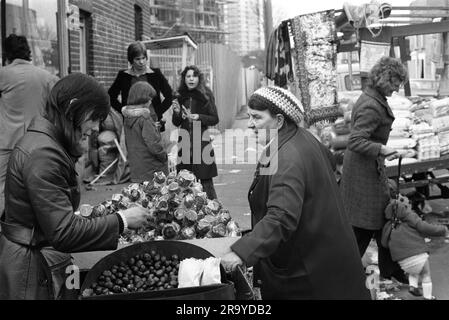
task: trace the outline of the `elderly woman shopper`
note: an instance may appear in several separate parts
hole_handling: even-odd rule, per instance
[[[251,210],[253,230],[230,247],[231,251],[222,257],[222,263],[227,271],[232,270],[238,265],[255,266],[255,278],[261,281],[262,299],[369,299],[369,293],[365,286],[365,278],[354,235],[347,218],[329,160],[322,144],[309,132],[299,126],[303,116],[303,107],[295,96],[288,91],[275,87],[261,88],[253,94],[249,102],[249,128],[254,130],[260,143],[266,147],[258,163],[254,180],[249,191],[249,202]]]
[[[173,104],[173,114],[172,121],[175,126],[181,128],[179,140],[181,149],[178,154],[180,162],[177,167],[178,171],[184,169],[192,171],[198,179],[200,179],[204,189],[209,199],[216,199],[217,197],[213,182],[213,178],[218,175],[214,152],[212,148],[210,138],[207,133],[208,127],[217,125],[219,121],[215,100],[212,91],[205,84],[204,76],[196,66],[187,66],[181,74],[181,82],[178,92],[178,96]]]
[[[109,98],[105,89],[94,78],[80,74],[73,74],[57,82],[51,93],[46,106],[44,117],[39,116],[34,119],[25,135],[15,147],[11,155],[6,179],[5,198],[5,213],[1,222],[2,233],[0,237],[0,299],[58,299],[67,292],[65,286],[66,269],[71,263],[70,253],[103,250],[113,250],[117,248],[119,237],[127,228],[136,229],[143,227],[149,214],[145,208],[137,207],[104,217],[88,219],[73,214],[80,204],[80,194],[75,167],[75,162],[83,153],[87,138],[91,133],[107,115],[110,109]]]
[[[130,68],[124,70],[120,70],[114,82],[108,92],[111,99],[111,104],[114,109],[121,113],[123,107],[128,105],[128,98],[130,89],[136,82],[143,81],[148,83],[156,90],[156,95],[152,101],[154,109],[157,115],[157,121],[161,122],[161,132],[165,131],[165,127],[163,121],[161,121],[164,113],[169,109],[172,103],[173,95],[172,89],[160,69],[154,68],[150,68],[148,65],[148,57],[146,47],[140,42],[135,42],[128,46],[127,56]],[[161,100],[161,93],[165,100]],[[121,101],[117,100],[120,95],[121,97]]]
[[[385,159],[393,159],[399,154],[386,146],[394,119],[394,115],[387,101],[387,97],[391,96],[393,92],[398,91],[407,79],[407,72],[405,67],[399,60],[384,56],[372,69],[369,75],[369,84],[355,105],[352,112],[352,126],[348,148],[345,154],[341,184],[341,188],[345,207],[354,230],[359,248],[360,255],[363,256],[372,238],[376,239],[379,249],[379,260],[380,276],[387,278],[394,276],[398,280],[405,282],[407,281],[399,266],[392,261],[390,252],[381,245],[381,232],[385,222],[384,211],[389,201],[389,190],[384,165]]]

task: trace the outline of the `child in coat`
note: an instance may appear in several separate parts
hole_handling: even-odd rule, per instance
[[[123,107],[122,112],[124,120],[125,137],[131,174],[131,178],[132,182],[140,183],[146,181],[152,181],[156,172],[163,172],[168,175],[168,160],[167,153],[162,144],[162,140],[157,121],[157,116],[155,111],[151,104],[152,100],[156,95],[154,88],[147,82],[141,81],[134,84],[130,90],[128,100],[128,106]]]
[[[449,237],[449,231],[445,226],[431,224],[424,221],[412,210],[410,202],[406,197],[399,195],[397,199],[392,199],[386,208],[385,215],[388,221],[383,230],[382,244],[390,249],[392,260],[398,262],[404,272],[408,274],[409,278],[409,292],[417,297],[421,295],[418,284],[421,277],[422,282],[422,294],[425,299],[435,299],[432,295],[432,284],[429,261],[429,252],[428,247],[425,241],[425,237],[439,237],[444,236]]]

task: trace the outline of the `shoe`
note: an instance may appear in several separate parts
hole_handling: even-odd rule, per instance
[[[414,287],[410,287],[409,290],[410,293],[415,296],[418,297],[422,296],[422,291],[418,288]]]

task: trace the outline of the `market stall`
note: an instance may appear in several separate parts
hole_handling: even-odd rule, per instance
[[[180,298],[187,295],[200,297],[207,290],[209,297],[214,291],[217,298],[223,299],[229,297],[252,298],[252,292],[244,273],[240,270],[229,277],[225,274],[213,283],[184,285],[181,275],[178,282],[178,272],[182,273],[184,261],[192,258],[201,259],[219,257],[227,253],[231,245],[241,237],[241,231],[238,225],[232,218],[230,213],[219,201],[208,199],[199,182],[191,172],[184,170],[177,173],[173,171],[167,176],[161,172],[156,173],[153,180],[138,184],[134,183],[122,189],[121,193],[115,194],[101,203],[94,205],[82,205],[76,214],[89,219],[115,214],[119,210],[124,210],[137,206],[147,208],[151,214],[147,224],[143,229],[135,231],[128,230],[121,237],[116,251],[88,252],[73,254],[75,264],[81,272],[83,286],[80,293],[85,298],[102,299],[114,295],[113,299],[121,298],[128,299]],[[215,259],[214,271],[219,273],[220,265],[219,260]],[[196,268],[186,267],[187,273]]]
[[[449,63],[447,59],[449,23],[447,19],[449,7],[425,6],[393,7],[386,3],[372,1],[360,6],[345,4],[343,9],[304,15],[285,21],[277,28],[271,37],[267,52],[267,77],[277,85],[288,88],[300,98],[306,111],[306,126],[327,146],[334,152],[339,170],[341,170],[350,132],[351,109],[363,91],[353,91],[353,83],[361,83],[363,89],[367,79],[368,72],[380,57],[387,55],[400,58],[405,65],[411,65],[410,37],[434,34],[439,36],[432,39],[433,55],[439,59],[442,66],[439,71],[442,79],[431,88],[439,87],[438,91],[413,90],[416,96],[411,96],[413,89],[424,82],[419,79],[412,79],[405,84],[400,96],[395,96],[389,101],[396,118],[389,145],[400,150],[405,159],[402,172],[401,188],[427,188],[425,194],[428,199],[449,197],[448,190],[443,184],[449,181],[449,177],[446,172],[449,167],[448,145],[449,133],[449,102],[443,97],[449,93],[448,79]],[[338,63],[337,54],[347,54],[348,74],[344,77],[349,91],[337,91],[338,75],[337,71]],[[397,176],[397,164],[392,162],[387,164],[387,173],[389,177]],[[441,195],[429,196],[428,185],[437,184],[441,190]],[[357,53],[357,60],[353,61],[353,53]]]

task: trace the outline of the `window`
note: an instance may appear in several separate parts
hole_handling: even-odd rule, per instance
[[[12,33],[26,36],[28,40],[32,53],[32,60],[35,65],[46,69],[53,74],[59,74],[60,68],[57,26],[57,22],[56,18],[58,9],[57,0],[7,0],[3,2],[5,11],[3,17],[6,17],[4,22],[2,18],[2,32],[5,37]]]
[[[361,78],[360,74],[354,74],[352,77],[352,82],[351,84],[351,79],[349,75],[346,75],[344,80],[345,82],[345,87],[347,91],[356,90],[360,90],[362,89],[362,85]]]
[[[80,72],[87,74],[88,72],[88,55],[89,49],[88,51],[89,40],[88,42],[89,36],[89,31],[88,14],[85,13],[81,11],[80,14],[80,28],[79,32],[80,44]]]
[[[134,6],[135,14],[135,40],[139,41],[142,40],[143,34],[143,14],[142,9],[140,6],[136,5]]]

